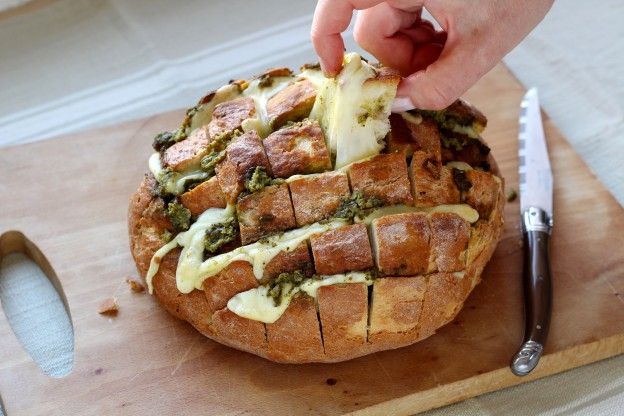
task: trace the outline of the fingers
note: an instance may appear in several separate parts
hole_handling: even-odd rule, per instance
[[[420,13],[411,13],[396,9],[384,2],[374,7],[361,11],[358,15],[354,32],[354,38],[361,47],[374,56],[383,64],[394,68],[403,73],[411,73],[410,65],[413,49],[413,42],[409,35],[400,32],[410,27],[420,18]],[[426,33],[419,34],[424,37]]]
[[[426,69],[419,71],[402,80],[397,93],[398,97],[408,97],[416,108],[438,110],[445,108],[451,104],[482,76],[494,66],[497,61],[480,55],[477,47],[473,48],[470,44],[460,43],[446,46],[437,60],[429,65]]]
[[[319,57],[322,68],[326,75],[335,76],[341,69],[344,52],[344,42],[340,34],[348,28],[354,10],[369,8],[383,1],[384,0],[319,0],[314,15],[311,32],[312,43]]]

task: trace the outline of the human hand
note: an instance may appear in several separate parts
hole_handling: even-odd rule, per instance
[[[399,87],[394,112],[415,108],[438,110],[447,107],[491,69],[510,51],[540,22],[551,7],[553,0],[485,0],[481,1],[449,0],[319,0],[315,12],[311,34],[313,45],[320,59],[322,69],[329,76],[335,76],[341,69],[344,48],[344,44],[341,34],[349,25],[354,10],[359,10],[354,31],[354,38],[361,47],[374,56],[384,65],[399,70],[404,77]],[[441,26],[442,31],[436,31],[432,23],[421,17],[424,6]]]

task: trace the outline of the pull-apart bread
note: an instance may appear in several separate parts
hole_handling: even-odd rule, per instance
[[[422,340],[453,319],[476,284],[497,243],[502,228],[503,182],[481,134],[487,119],[467,102],[459,100],[443,111],[414,110],[400,114],[389,114],[400,78],[392,69],[371,65],[355,54],[346,54],[341,74],[326,80],[317,65],[305,65],[297,75],[286,68],[274,69],[250,80],[233,81],[202,98],[196,106],[188,110],[179,129],[156,135],[148,173],[131,200],[129,214],[130,246],[139,271],[153,296],[172,314],[187,321],[212,340],[276,361],[293,363],[341,361],[382,350],[397,348]]]

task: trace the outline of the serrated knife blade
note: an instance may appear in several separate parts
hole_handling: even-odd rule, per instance
[[[531,206],[541,207],[552,219],[552,203],[553,179],[543,127],[537,89],[532,87],[525,95],[521,103],[521,109],[519,121],[519,174],[520,208],[522,213]]]
[[[519,174],[520,204],[524,243],[524,262],[525,330],[524,339],[519,351],[512,360],[511,367],[512,372],[519,376],[527,375],[537,366],[545,345],[549,329],[552,304],[552,289],[549,250],[549,243],[553,222],[553,177],[548,155],[537,90],[533,87],[525,95],[520,106],[519,129]]]

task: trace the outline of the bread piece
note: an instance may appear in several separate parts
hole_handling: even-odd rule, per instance
[[[460,309],[466,297],[472,288],[470,280],[462,273],[436,273],[427,276],[427,287],[424,298],[421,317],[419,324],[419,338],[430,336],[440,327],[446,324],[452,320]]]
[[[227,146],[225,159],[216,168],[216,175],[220,186],[228,202],[235,203],[238,196],[244,188],[245,179],[248,172],[256,167],[263,167],[270,173],[270,166],[262,145],[261,139],[255,131],[251,131],[236,138]]]
[[[310,276],[314,273],[314,269],[308,246],[307,241],[303,241],[295,248],[291,251],[283,251],[279,253],[269,261],[265,267],[261,283],[263,284],[276,277],[281,273],[293,272],[298,270],[302,272],[306,275]]]
[[[464,270],[466,257],[466,251],[470,237],[470,224],[458,215],[453,213],[436,212],[430,214],[429,218],[431,230],[431,256],[430,261],[431,267],[428,272],[454,272]]]
[[[286,184],[279,184],[266,187],[260,191],[245,195],[240,197],[237,204],[237,211],[242,245],[249,244],[258,240],[264,236],[276,232],[294,228],[296,224],[293,210],[288,188]]]
[[[466,172],[466,177],[472,185],[465,195],[465,201],[479,212],[480,218],[488,219],[496,203],[501,186],[495,177],[495,176],[490,173],[477,170],[471,170]]]
[[[291,194],[297,226],[301,226],[325,219],[333,215],[340,204],[342,198],[348,197],[350,193],[349,183],[346,173],[339,171],[335,171],[314,175],[310,175],[289,181],[289,187]]]
[[[208,132],[210,137],[213,138],[220,134],[240,129],[242,122],[246,119],[254,117],[256,112],[254,101],[252,97],[242,97],[221,103],[215,106],[212,116],[212,119],[208,125]]]
[[[270,134],[264,141],[266,153],[275,177],[287,178],[295,174],[306,174],[320,172],[331,169],[331,160],[322,131],[317,120],[306,120],[301,123],[285,127]]]
[[[372,239],[374,248],[376,264],[379,270],[388,275],[413,275],[425,273],[429,267],[430,245],[430,229],[427,214],[419,212],[412,212],[385,216],[374,220],[371,225]]]
[[[351,185],[354,191],[361,191],[365,197],[377,197],[387,205],[399,204],[412,205],[413,201],[410,185],[405,157],[399,153],[392,153],[388,154],[381,154],[362,162],[352,164],[349,170],[349,176]]]
[[[315,361],[323,359],[324,355],[322,340],[314,300],[306,295],[297,294],[291,301],[283,315],[274,323],[266,325],[269,348],[269,357],[275,361],[284,362],[300,362]]]
[[[180,197],[180,201],[185,207],[189,209],[194,217],[197,217],[209,208],[225,208],[226,206],[225,196],[220,187],[216,177],[213,177],[208,180],[201,183],[192,189],[184,193]]]
[[[477,133],[481,133],[485,128],[487,124],[487,119],[483,113],[467,101],[460,98],[450,105],[446,110],[451,115],[457,119],[462,125],[471,125]]]
[[[185,139],[174,144],[165,150],[162,157],[162,162],[163,166],[179,172],[189,170],[198,167],[202,158],[207,154],[208,146],[212,139],[208,132],[207,126],[195,130]]]
[[[253,272],[252,265],[246,261],[234,261],[217,274],[204,280],[202,286],[208,305],[211,314],[226,307],[228,300],[238,293],[254,288],[258,286],[258,282]]]
[[[225,307],[212,315],[212,327],[214,332],[218,334],[219,341],[238,349],[246,350],[258,355],[265,355],[267,350],[266,331],[264,323],[257,321],[241,317],[235,314]]]
[[[421,316],[422,306],[426,288],[426,278],[422,276],[414,276],[410,277],[388,277],[375,280],[372,295],[368,341],[374,344],[380,343],[393,346],[406,344],[414,340],[418,323]]]
[[[342,356],[344,352],[361,346],[366,343],[367,337],[368,302],[368,290],[366,285],[362,283],[348,283],[336,285],[322,286],[317,291],[317,299],[326,356],[331,357]]]
[[[445,166],[440,166],[436,161],[431,159],[428,154],[423,151],[417,151],[413,154],[410,166],[411,181],[414,197],[414,203],[416,206],[427,207],[443,204],[454,204],[460,202],[460,192],[455,184],[452,176],[451,169]]]
[[[311,247],[313,255],[316,273],[324,275],[330,275],[352,271],[364,270],[373,267],[373,262],[370,244],[365,224],[355,224],[331,230],[321,234],[313,235],[310,239]]]
[[[269,99],[267,103],[267,114],[273,129],[277,129],[284,125],[287,121],[296,121],[308,116],[316,98],[316,89],[310,80],[303,79],[293,83],[282,90]]]

